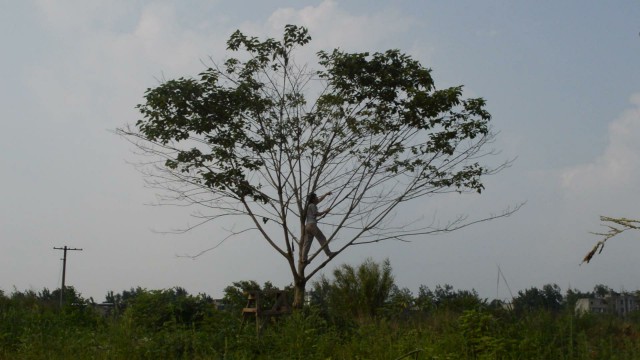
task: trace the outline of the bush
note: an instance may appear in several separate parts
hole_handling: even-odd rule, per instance
[[[188,294],[184,289],[177,287],[166,290],[160,290],[142,291],[134,298],[129,302],[123,316],[128,319],[138,327],[149,330],[157,330],[170,325],[185,327],[199,327],[204,318],[213,311],[213,304],[211,298],[204,295],[193,296]]]

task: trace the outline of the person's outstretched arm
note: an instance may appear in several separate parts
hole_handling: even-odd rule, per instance
[[[322,217],[329,213],[327,212],[331,209],[327,209],[323,211],[319,211],[317,214],[318,217]],[[318,203],[319,203],[323,200],[328,196],[332,194],[333,193],[329,192],[323,195],[318,198]]]

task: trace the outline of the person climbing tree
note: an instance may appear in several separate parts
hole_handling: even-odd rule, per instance
[[[325,216],[329,211],[329,209],[322,211],[318,211],[317,204],[333,193],[329,192],[319,197],[314,193],[308,194],[307,201],[308,205],[306,211],[305,231],[305,235],[303,244],[302,261],[306,263],[310,262],[308,256],[314,237],[317,239],[326,255],[330,258],[337,254],[331,251],[330,251],[326,237],[318,227],[317,222],[318,218]]]

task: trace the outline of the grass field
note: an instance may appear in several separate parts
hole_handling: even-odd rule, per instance
[[[481,301],[471,308],[434,307],[426,311],[397,311],[396,307],[372,317],[338,317],[327,315],[320,307],[310,306],[265,326],[258,337],[254,323],[242,326],[240,312],[216,310],[209,298],[203,295],[195,296],[172,290],[140,291],[122,310],[108,316],[99,315],[88,302],[75,296],[60,310],[56,293],[15,292],[9,295],[0,292],[0,358],[7,359],[342,359],[640,359],[640,321],[636,315],[625,319],[603,315],[576,316],[569,308],[559,310],[537,309],[517,313],[488,305]]]

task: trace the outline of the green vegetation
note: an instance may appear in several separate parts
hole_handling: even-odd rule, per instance
[[[91,299],[84,299],[72,288],[67,289],[65,306],[59,307],[59,292],[55,291],[0,293],[0,359],[318,359],[640,359],[640,317],[637,313],[625,319],[612,316],[591,314],[576,316],[572,309],[576,297],[595,296],[609,288],[599,285],[590,294],[569,290],[563,297],[557,285],[546,285],[541,289],[533,288],[520,292],[513,301],[514,311],[507,310],[497,301],[489,303],[474,291],[454,290],[450,285],[438,286],[432,290],[423,285],[415,296],[407,289],[400,289],[394,283],[389,262],[379,264],[369,260],[357,267],[342,265],[334,270],[332,279],[324,277],[313,285],[308,304],[301,310],[268,324],[258,337],[255,326],[242,325],[243,290],[273,290],[269,282],[262,286],[252,281],[236,282],[225,289],[225,308],[219,309],[211,297],[201,294],[193,296],[180,287],[162,290],[131,289],[118,294],[108,292],[107,300],[115,305],[108,314],[98,312]]]

